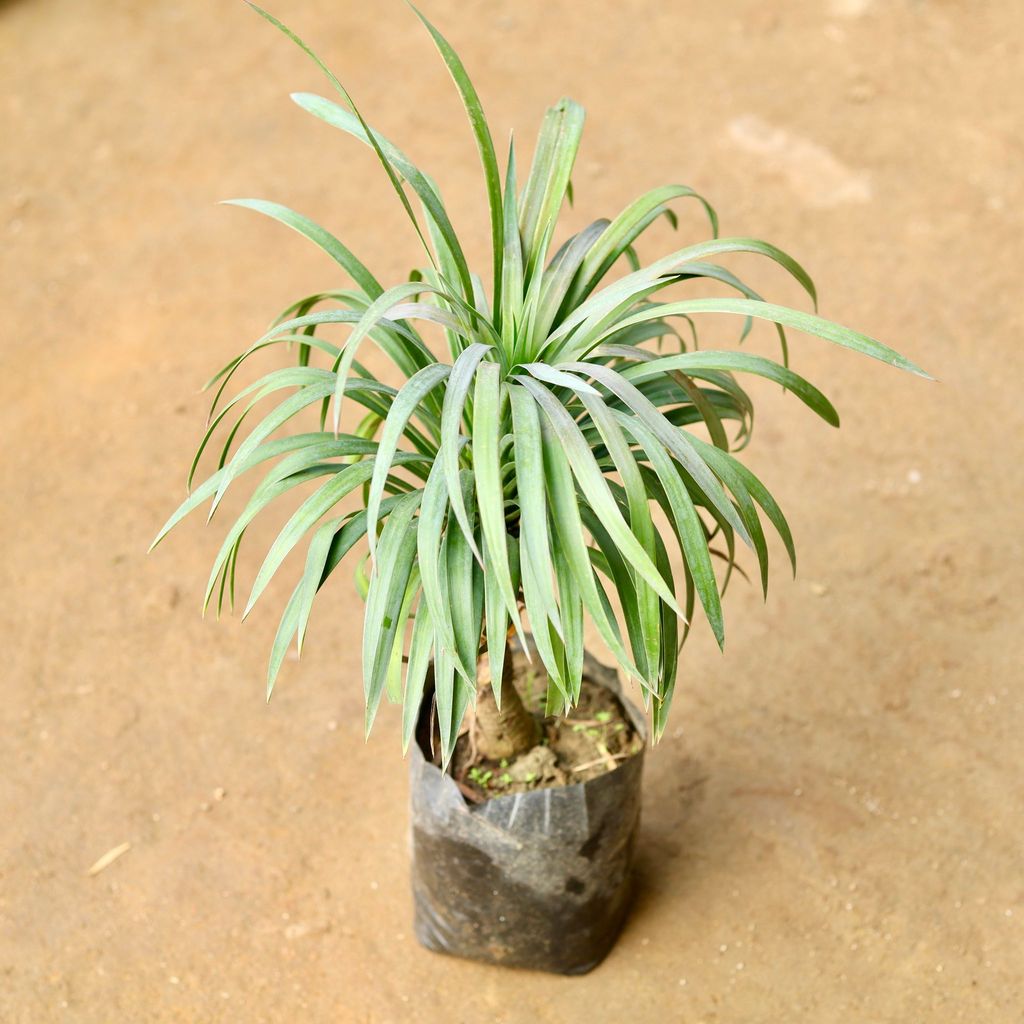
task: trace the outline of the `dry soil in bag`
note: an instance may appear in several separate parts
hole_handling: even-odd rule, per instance
[[[566,974],[584,973],[598,964],[610,950],[625,920],[629,902],[633,849],[639,822],[643,749],[613,770],[586,782],[497,797],[469,806],[450,776],[443,774],[426,756],[430,693],[422,706],[419,734],[410,755],[411,773],[412,874],[416,937],[426,948],[466,958]],[[615,692],[641,737],[646,740],[646,721],[623,697],[616,672],[587,657],[585,676]]]

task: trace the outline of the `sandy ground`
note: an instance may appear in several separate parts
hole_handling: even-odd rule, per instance
[[[694,184],[719,206],[725,233],[763,236],[795,252],[817,276],[825,313],[890,341],[942,379],[933,386],[801,337],[794,363],[832,395],[845,420],[838,434],[765,385],[752,461],[788,510],[801,549],[798,581],[777,575],[767,606],[751,587],[731,591],[726,656],[700,630],[689,649],[673,733],[648,762],[638,905],[613,956],[585,980],[508,973],[428,955],[410,937],[404,776],[393,710],[366,746],[359,735],[358,598],[343,577],[323,594],[302,668],[290,663],[269,709],[260,690],[283,583],[248,623],[201,621],[196,607],[218,537],[197,519],[149,559],[144,547],[174,502],[205,411],[195,388],[293,298],[338,282],[330,263],[295,235],[214,201],[239,194],[278,198],[328,224],[389,282],[407,273],[418,251],[368,152],[300,113],[286,93],[322,87],[314,68],[234,0],[13,0],[0,4],[0,285],[3,313],[0,490],[3,771],[0,775],[0,1021],[148,1021],[537,1022],[1020,1021],[1024,1005],[1021,629],[1021,489],[1022,31],[1018,3],[890,0],[583,3],[431,0],[426,6],[464,52],[494,124],[529,139],[545,105],[566,92],[587,103],[590,119],[569,224],[614,212],[641,190],[670,180]],[[422,30],[401,4],[279,0],[276,9],[323,49],[377,122],[441,179],[458,225],[483,212],[475,152],[449,81]],[[755,280],[786,302],[799,296],[768,267]],[[86,874],[98,857],[124,842],[132,847],[102,873]],[[255,529],[248,570],[276,525]],[[474,260],[484,260],[484,228],[471,235]],[[701,232],[692,210],[680,230]]]

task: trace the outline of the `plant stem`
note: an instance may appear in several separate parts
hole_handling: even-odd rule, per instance
[[[482,655],[478,664],[478,688],[475,718],[473,725],[475,744],[480,754],[491,760],[514,757],[534,747],[540,739],[540,724],[526,709],[513,682],[513,666],[511,656],[505,659],[500,687],[500,711],[490,678],[486,655]]]

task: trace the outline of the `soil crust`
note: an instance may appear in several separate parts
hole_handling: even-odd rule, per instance
[[[457,743],[452,762],[452,775],[465,797],[472,802],[543,788],[584,782],[613,770],[642,749],[643,742],[619,699],[606,687],[584,675],[580,700],[568,717],[544,716],[547,675],[526,661],[521,653],[509,651],[514,666],[513,681],[526,707],[540,723],[540,742],[529,750],[511,758],[496,760],[484,757],[473,742],[471,721],[465,728]]]

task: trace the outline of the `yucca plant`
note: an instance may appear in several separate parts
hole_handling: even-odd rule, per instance
[[[233,601],[241,540],[253,519],[304,484],[317,483],[286,522],[257,573],[245,610],[249,612],[292,551],[308,537],[305,566],[288,602],[269,658],[268,698],[289,644],[302,645],[314,599],[346,555],[361,544],[367,551],[355,570],[366,600],[362,647],[366,730],[386,693],[403,704],[403,743],[410,744],[431,666],[443,763],[450,759],[467,709],[474,705],[482,744],[500,730],[522,748],[536,737],[509,678],[508,644],[513,637],[546,672],[548,714],[566,714],[579,699],[587,618],[625,675],[638,682],[657,738],[664,729],[678,673],[680,648],[700,607],[719,644],[725,640],[721,599],[741,545],[752,548],[765,589],[770,564],[762,517],[778,532],[795,568],[793,538],[776,500],[736,455],[751,439],[754,406],[739,376],[763,377],[781,386],[834,427],[839,416],[824,394],[788,366],[786,330],[798,330],[917,374],[923,371],[884,344],[813,314],[770,303],[717,260],[734,253],[758,253],[791,275],[817,307],[812,279],[794,259],[766,241],[718,235],[718,219],[709,203],[684,184],[653,188],[610,220],[600,219],[558,243],[558,212],[572,197],[571,175],[583,127],[584,109],[568,98],[547,110],[523,185],[512,144],[503,171],[476,91],[454,49],[418,11],[456,83],[479,150],[489,211],[492,265],[486,279],[471,271],[436,183],[368,123],[344,87],[309,48],[274,17],[258,11],[312,57],[340,95],[341,103],[303,92],[292,97],[300,107],[373,149],[426,252],[427,266],[387,289],[340,240],[302,215],[270,201],[233,200],[295,229],[320,247],[348,277],[338,290],[299,298],[262,336],[212,378],[212,415],[189,474],[189,484],[219,429],[226,429],[213,475],[195,489],[160,531],[157,542],[188,513],[211,498],[210,516],[241,475],[272,462],[216,554],[205,603]],[[673,203],[686,199],[702,205],[711,236],[644,264],[634,248],[640,236],[663,216],[676,225]],[[775,325],[782,361],[739,350],[699,347],[696,321],[708,313],[735,315],[740,342],[756,320]],[[293,345],[298,365],[269,373],[223,401],[236,372],[257,352]],[[367,343],[378,346],[404,378],[400,388],[384,383],[359,360]],[[297,415],[317,409],[319,430],[281,434]],[[273,396],[277,405],[237,444],[251,410]],[[726,287],[734,297],[700,297],[688,290],[703,281]],[[444,336],[447,352],[439,357],[420,331],[425,323]],[[343,344],[325,341],[321,328],[346,324]],[[360,498],[358,509],[337,510],[349,494]]]

